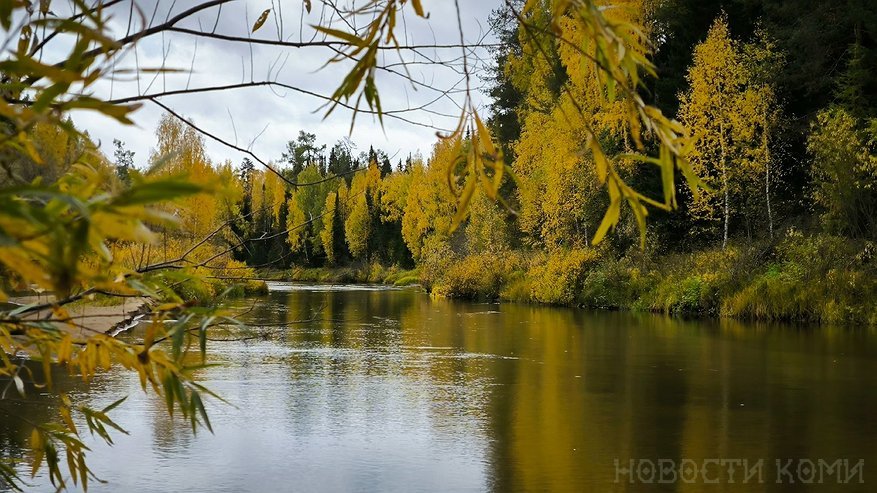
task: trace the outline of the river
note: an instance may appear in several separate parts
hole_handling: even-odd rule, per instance
[[[611,313],[511,304],[487,304],[434,300],[416,288],[274,284],[269,296],[235,301],[237,309],[252,308],[243,318],[253,327],[215,333],[208,349],[212,366],[198,376],[231,404],[212,401],[208,406],[215,435],[201,429],[195,436],[183,419],[169,420],[162,400],[141,391],[136,376],[115,370],[101,375],[87,388],[77,379],[56,377],[58,388],[100,407],[127,393],[131,397],[111,414],[131,435],[115,434],[113,448],[91,439],[90,465],[106,484],[91,484],[90,492],[442,491],[704,491],[704,481],[719,480],[708,491],[873,491],[877,476],[877,335],[869,329],[748,324],[732,321],[688,321],[646,314]],[[8,420],[0,424],[0,453],[18,455],[30,430]],[[52,415],[54,398],[45,394],[23,410],[35,420]],[[33,491],[51,491],[43,475],[30,481]]]

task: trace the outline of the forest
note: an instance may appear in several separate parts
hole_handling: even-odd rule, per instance
[[[448,172],[459,165],[456,143],[442,138],[422,155],[389,158],[382,150],[360,150],[350,138],[328,145],[303,129],[272,162],[280,174],[261,169],[248,158],[239,163],[210,164],[198,134],[167,115],[158,130],[155,157],[175,153],[181,162],[161,166],[189,171],[197,182],[213,182],[216,175],[228,192],[222,202],[188,207],[207,217],[185,219],[182,230],[195,239],[220,223],[231,222],[226,242],[235,259],[266,277],[325,281],[418,282],[436,296],[799,321],[877,323],[873,301],[877,288],[874,258],[877,235],[877,72],[875,9],[864,2],[841,8],[829,2],[808,10],[791,1],[709,3],[675,0],[666,2],[629,1],[608,14],[645,27],[656,46],[654,60],[658,77],[646,79],[640,93],[692,131],[689,163],[710,191],[700,194],[680,185],[675,211],[653,210],[643,232],[634,213],[626,209],[605,242],[593,241],[610,201],[585,148],[594,132],[624,181],[652,196],[661,194],[662,171],[637,157],[621,102],[603,98],[600,74],[563,45],[555,46],[537,29],[523,30],[514,15],[521,2],[495,10],[489,22],[500,40],[487,81],[492,102],[486,124],[497,138],[510,171],[502,178],[497,201],[478,188],[457,228],[455,193],[447,184]],[[120,178],[138,170],[121,146],[111,161]],[[549,11],[530,11],[532,24],[548,30]],[[799,28],[790,29],[783,20],[789,12],[804,12]],[[472,146],[472,129],[467,127],[462,146]]]

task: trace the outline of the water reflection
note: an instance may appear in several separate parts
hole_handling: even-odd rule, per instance
[[[110,483],[93,488],[97,491],[599,491],[702,491],[703,484],[649,484],[618,482],[614,460],[740,458],[772,462],[778,458],[865,459],[864,485],[819,485],[818,491],[855,491],[877,480],[877,398],[870,390],[877,381],[877,338],[866,330],[800,328],[720,322],[688,322],[644,315],[608,314],[520,305],[477,304],[432,300],[416,290],[332,289],[296,286],[258,300],[248,316],[254,333],[271,333],[268,338],[209,344],[211,358],[223,366],[202,371],[205,382],[235,405],[210,406],[216,435],[188,432],[185,423],[168,419],[161,400],[142,395],[135,377],[110,372],[85,390],[78,381],[57,377],[69,392],[86,394],[97,403],[107,403],[120,392],[132,392],[132,398],[116,411],[115,418],[132,432],[111,449],[95,444],[91,465]],[[2,453],[17,455],[30,430],[4,420],[0,428]],[[717,485],[717,491],[800,491],[802,484],[776,484],[768,473],[763,484]],[[52,397],[43,396],[33,412],[52,415]],[[255,300],[243,300],[239,307],[248,309]]]

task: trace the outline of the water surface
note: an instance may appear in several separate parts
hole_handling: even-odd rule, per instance
[[[203,431],[194,436],[183,420],[170,421],[162,401],[140,391],[137,378],[115,370],[101,376],[87,389],[77,380],[57,376],[59,388],[102,407],[126,392],[132,396],[112,415],[131,435],[117,435],[111,448],[94,441],[89,464],[107,484],[93,484],[89,491],[187,492],[352,491],[704,491],[703,483],[653,484],[617,468],[634,461],[730,459],[764,460],[763,481],[727,484],[727,474],[710,491],[870,491],[877,478],[877,334],[863,329],[754,325],[728,321],[682,321],[661,317],[507,304],[482,304],[433,300],[418,290],[354,286],[273,285],[270,296],[236,302],[253,327],[212,335],[231,342],[209,342],[210,361],[221,365],[200,372],[204,382],[234,405],[209,405],[215,435]],[[775,459],[864,461],[861,484],[837,484],[833,475],[827,485],[777,484]],[[4,417],[0,427],[0,454],[19,456],[30,430]],[[37,404],[18,408],[35,420],[55,414],[52,396],[42,396]],[[44,477],[33,479],[33,491],[49,491]]]

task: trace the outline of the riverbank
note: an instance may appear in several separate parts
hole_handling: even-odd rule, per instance
[[[96,295],[63,306],[70,322],[55,324],[62,329],[78,336],[87,336],[93,334],[106,334],[115,335],[129,328],[152,309],[155,301],[145,296],[131,297]],[[266,282],[259,280],[243,280],[236,282],[232,279],[208,279],[193,277],[173,286],[174,292],[183,300],[204,305],[215,303],[218,298],[230,299],[267,294],[268,290]],[[17,306],[50,304],[56,299],[50,292],[38,295],[11,296],[8,301]],[[21,317],[26,320],[59,319],[58,314],[54,313],[52,306]]]
[[[446,260],[434,259],[421,264],[421,278],[424,285],[433,295],[457,298],[483,298],[535,303],[746,319],[877,325],[877,248],[874,243],[824,235],[808,236],[793,230],[777,241],[736,245],[681,254],[664,255],[654,251],[631,250],[622,256],[605,249],[559,249],[548,253],[511,251],[454,256]]]
[[[56,326],[75,335],[86,337],[97,333],[114,335],[124,330],[131,324],[136,322],[137,317],[149,311],[151,304],[151,300],[144,297],[135,297],[131,298],[108,298],[97,301],[86,300],[64,306],[69,319],[69,323],[60,323]],[[10,302],[20,305],[51,303],[54,299],[53,295],[48,294],[39,296],[26,296],[10,297]],[[50,318],[56,318],[51,307],[32,313],[22,317],[26,320],[36,320]]]
[[[338,284],[345,283],[357,283],[380,284],[399,286],[419,285],[421,281],[419,269],[406,269],[396,266],[384,266],[378,263],[371,263],[352,266],[336,267],[310,268],[294,267],[288,270],[259,271],[259,277],[263,279],[282,281],[313,282]]]
[[[739,244],[681,254],[665,254],[655,251],[633,249],[619,256],[608,248],[557,249],[551,252],[513,250],[460,254],[445,249],[439,254],[424,257],[415,271],[374,264],[360,267],[295,269],[271,273],[279,280],[343,283],[421,284],[433,297],[504,301],[712,317],[726,317],[751,320],[877,325],[877,248],[874,243],[824,235],[807,235],[793,230],[774,242]]]

